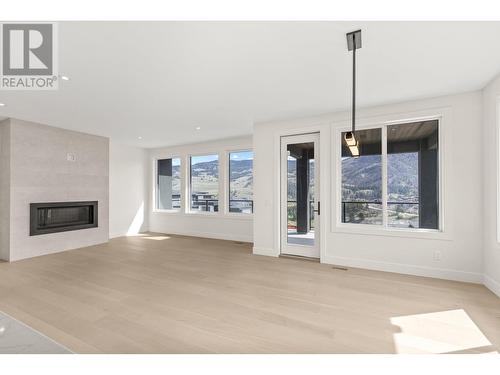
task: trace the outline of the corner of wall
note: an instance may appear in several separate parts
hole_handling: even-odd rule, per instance
[[[10,261],[10,131],[11,125],[10,118],[0,122],[0,260]]]
[[[109,222],[110,229],[109,238],[111,239],[117,237],[136,234],[149,230],[149,205],[148,188],[149,182],[148,153],[146,149],[126,145],[111,141],[109,151],[109,180],[110,209]]]
[[[491,291],[499,297],[500,297],[500,282],[497,281],[491,277],[485,274],[483,276],[483,284]]]
[[[497,238],[498,234],[499,196],[499,178],[500,142],[499,137],[500,115],[500,75],[498,75],[482,89],[482,98],[483,152],[482,156],[483,160],[483,201],[482,205],[483,235],[482,253],[483,257],[483,282],[485,286],[500,297],[500,245]]]
[[[143,194],[144,204],[144,221],[141,227],[141,232],[148,232],[150,229],[150,214],[152,211],[151,203],[152,201],[150,194],[151,189],[150,184],[151,179],[150,156],[148,149],[142,149],[143,170],[144,188]]]
[[[187,167],[189,163],[189,159],[192,154],[215,153],[220,155],[219,173],[221,180],[226,176],[227,168],[223,160],[226,151],[253,149],[252,137],[248,136],[225,138],[205,142],[147,149],[145,169],[147,206],[149,221],[145,223],[150,231],[155,232],[234,241],[249,242],[253,241],[253,229],[254,219],[248,218],[242,218],[236,219],[230,215],[226,215],[225,208],[226,192],[222,190],[219,197],[221,204],[218,215],[191,214],[188,209],[174,214],[152,210],[154,187],[154,171],[153,164],[156,159],[168,158],[174,156],[181,159],[184,176],[188,176]],[[187,178],[183,177],[181,183],[183,194],[187,193]]]
[[[268,248],[256,247],[254,245],[253,249],[253,253],[254,255],[258,255],[274,257],[279,257],[279,252],[276,252],[276,250],[272,248]]]

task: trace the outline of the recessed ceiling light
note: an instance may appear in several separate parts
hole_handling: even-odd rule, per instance
[[[142,136],[139,136],[138,139],[141,140],[142,140]]]
[[[61,75],[60,78],[65,81],[69,81],[71,79],[67,76]]]
[[[0,103],[0,107],[4,107],[5,105],[5,103]]]
[[[195,127],[195,130],[200,130],[201,128],[202,127],[199,126]]]

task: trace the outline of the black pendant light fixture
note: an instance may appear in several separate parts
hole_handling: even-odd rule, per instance
[[[357,30],[346,34],[347,39],[348,51],[352,51],[353,55],[352,86],[352,128],[350,132],[346,132],[344,137],[347,145],[353,157],[359,157],[360,153],[360,148],[359,141],[356,137],[355,130],[356,99],[356,50],[361,48],[361,30]]]

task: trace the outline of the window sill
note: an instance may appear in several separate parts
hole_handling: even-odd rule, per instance
[[[451,241],[451,237],[449,233],[444,231],[428,229],[411,229],[395,228],[373,227],[372,225],[354,224],[337,224],[332,233],[363,235],[408,238],[423,239],[436,240]]]
[[[176,210],[172,209],[173,210],[161,209],[153,209],[152,212],[155,213],[159,213],[176,214],[180,214],[181,212],[180,210]]]
[[[253,214],[225,214],[218,212],[185,212],[165,210],[153,210],[152,213],[155,214],[163,214],[177,216],[190,217],[209,218],[214,219],[233,220],[253,221]]]
[[[225,213],[223,216],[228,218],[240,220],[253,220],[253,214],[241,213]]]

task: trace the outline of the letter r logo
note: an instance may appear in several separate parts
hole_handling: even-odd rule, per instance
[[[2,24],[2,44],[3,48],[2,55],[2,75],[36,75],[41,76],[53,74],[53,24]]]

